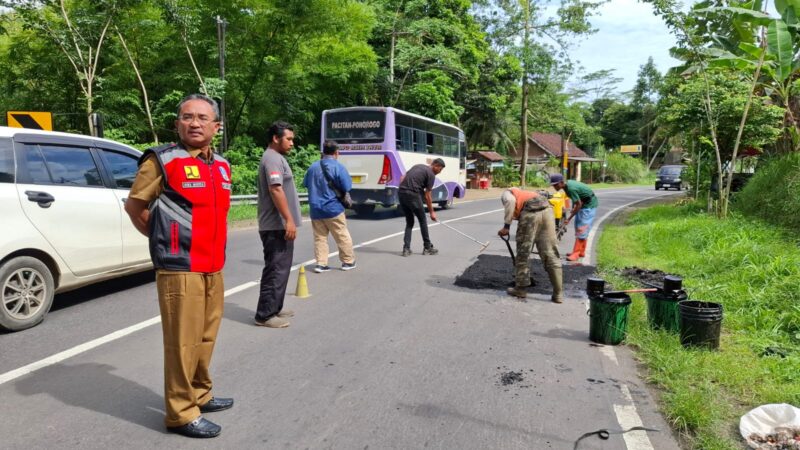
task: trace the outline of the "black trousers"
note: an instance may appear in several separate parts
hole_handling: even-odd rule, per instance
[[[412,230],[414,226],[414,222],[415,216],[419,224],[421,233],[425,249],[432,246],[429,235],[426,216],[422,198],[419,194],[405,193],[399,193],[399,202],[406,219],[406,225],[404,233],[404,248],[410,248]]]
[[[255,318],[261,321],[266,320],[279,313],[283,307],[285,294],[293,260],[293,247],[294,241],[286,241],[284,230],[259,231],[262,242],[264,262],[260,284],[260,291]]]

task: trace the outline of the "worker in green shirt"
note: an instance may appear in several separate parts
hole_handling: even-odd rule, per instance
[[[561,174],[554,174],[550,176],[550,183],[556,191],[563,189],[566,194],[571,200],[573,204],[570,215],[566,220],[565,225],[575,218],[575,231],[576,239],[573,251],[565,258],[569,261],[575,261],[585,256],[587,241],[599,202],[591,188],[586,184],[573,180],[567,180],[566,182]]]

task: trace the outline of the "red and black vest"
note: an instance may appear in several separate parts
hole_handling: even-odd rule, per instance
[[[188,151],[178,144],[169,144],[146,150],[139,161],[139,165],[151,154],[155,155],[163,174],[163,192],[150,206],[150,225],[149,247],[155,269],[209,273],[220,271],[224,267],[227,232],[227,216],[230,205],[231,185],[231,175],[229,162],[214,152],[212,161],[207,162],[201,157],[192,157]]]

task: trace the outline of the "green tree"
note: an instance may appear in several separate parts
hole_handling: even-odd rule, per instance
[[[502,55],[490,48],[485,60],[481,65],[479,78],[477,84],[466,89],[458,98],[463,98],[464,111],[462,123],[469,144],[475,149],[481,147],[495,149],[506,153],[515,144],[507,131],[517,126],[512,111],[512,107],[520,92],[517,84],[520,74],[519,61],[511,55]]]
[[[20,20],[26,28],[41,33],[52,41],[71,66],[79,82],[80,89],[85,100],[88,127],[92,132],[93,124],[88,115],[94,112],[95,90],[99,75],[98,70],[101,66],[101,57],[110,27],[116,15],[128,6],[124,0],[69,1],[65,0],[1,0],[0,5],[14,10],[14,19]]]
[[[458,123],[464,110],[462,92],[479,84],[479,69],[486,57],[487,45],[477,23],[469,12],[471,0],[372,0],[368,2],[375,8],[379,20],[369,41],[379,56],[379,70],[375,79],[376,93],[375,104],[394,106],[450,123]]]
[[[542,72],[540,62],[545,54],[552,55],[556,50],[546,47],[545,42],[555,42],[558,48],[563,50],[569,47],[568,38],[587,34],[593,31],[588,20],[601,3],[577,0],[564,0],[555,9],[549,0],[496,0],[485,3],[486,13],[494,18],[486,21],[494,25],[493,33],[497,44],[519,58],[522,67],[521,86],[520,127],[522,154],[520,173],[521,180],[526,180],[528,153],[528,131],[529,109],[532,79]],[[553,71],[544,71],[549,75]],[[550,58],[552,63],[556,58]]]
[[[706,77],[697,74],[686,80],[673,79],[669,85],[672,93],[665,96],[662,101],[659,119],[674,134],[697,135],[706,137],[700,139],[700,144],[713,149],[713,143],[710,138],[710,127],[706,110],[709,99],[712,106],[712,113],[717,119],[717,141],[723,161],[731,161],[739,131],[739,123],[747,103],[750,86],[748,82],[743,80],[734,72],[727,70],[714,70],[708,72]],[[745,148],[760,149],[775,142],[780,134],[783,109],[772,104],[768,96],[757,95],[752,103],[741,138],[741,145]]]
[[[640,67],[635,85],[632,92],[630,105],[636,113],[640,116],[637,122],[639,139],[635,142],[640,142],[643,148],[644,156],[648,161],[657,134],[656,115],[657,117],[656,105],[658,101],[663,82],[661,74],[656,67],[652,57],[649,57],[647,62]]]

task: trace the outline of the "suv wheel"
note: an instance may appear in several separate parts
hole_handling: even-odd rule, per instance
[[[36,325],[42,321],[52,305],[54,292],[54,283],[52,274],[46,265],[36,258],[24,256],[13,258],[0,266],[0,328],[11,331],[19,331]]]

